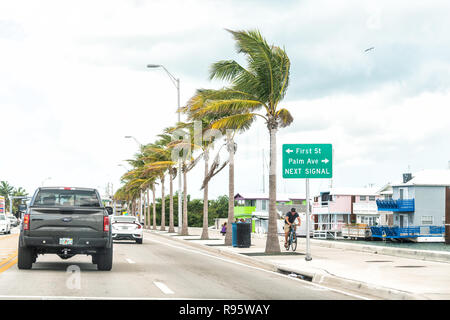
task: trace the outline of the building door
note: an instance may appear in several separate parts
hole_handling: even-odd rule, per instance
[[[399,199],[401,200],[408,199],[408,189],[406,188],[400,188],[399,191]]]
[[[400,219],[400,226],[401,228],[405,228],[408,227],[408,215],[402,214],[399,215]]]

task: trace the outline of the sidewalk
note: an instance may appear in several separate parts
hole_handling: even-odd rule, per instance
[[[450,299],[450,264],[445,262],[428,261],[392,255],[396,252],[390,252],[389,255],[377,253],[367,246],[355,244],[338,244],[323,243],[319,240],[311,240],[311,249],[312,261],[305,261],[305,247],[306,239],[300,237],[296,252],[286,251],[283,246],[284,240],[280,236],[280,246],[282,253],[278,255],[268,255],[264,254],[266,240],[264,235],[252,234],[252,246],[248,248],[236,248],[223,245],[224,239],[218,230],[210,229],[209,235],[212,240],[200,240],[201,228],[189,228],[189,236],[184,237],[159,231],[147,230],[144,231],[170,238],[188,245],[224,255],[270,270],[296,274],[315,283],[338,289],[345,289],[371,297],[381,299]],[[405,255],[405,249],[400,249],[399,255]]]

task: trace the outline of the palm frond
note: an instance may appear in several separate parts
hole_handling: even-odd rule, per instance
[[[226,117],[220,119],[212,123],[211,127],[215,129],[231,129],[236,130],[243,131],[249,128],[255,119],[257,115],[253,113],[247,113],[245,114],[241,114],[233,115]]]
[[[225,100],[213,100],[208,103],[205,107],[196,112],[197,117],[206,115],[211,114],[229,114],[238,113],[251,112],[259,109],[263,104],[259,101],[252,100],[234,99],[229,99]]]
[[[293,117],[292,116],[288,110],[283,108],[277,111],[276,116],[278,122],[281,127],[286,127],[290,125],[293,121]]]

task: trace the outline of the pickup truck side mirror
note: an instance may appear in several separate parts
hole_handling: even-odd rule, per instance
[[[113,208],[108,206],[104,208],[107,210],[108,214],[108,215],[112,215],[113,213]]]

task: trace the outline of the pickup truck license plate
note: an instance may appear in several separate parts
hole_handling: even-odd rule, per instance
[[[73,243],[73,239],[71,238],[60,238],[59,240],[59,244],[62,245],[72,245]]]

